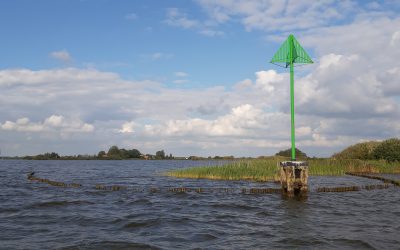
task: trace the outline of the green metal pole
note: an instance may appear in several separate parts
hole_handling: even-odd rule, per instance
[[[294,110],[294,80],[293,51],[293,45],[294,47],[293,39],[293,35],[290,35],[290,42],[289,40],[290,46],[290,50],[289,54],[290,60],[290,86],[291,106],[291,155],[292,161],[296,161],[295,150],[295,129]]]

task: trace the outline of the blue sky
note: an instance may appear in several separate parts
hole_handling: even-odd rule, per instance
[[[2,68],[27,67],[33,69],[65,66],[47,55],[52,51],[65,50],[74,57],[68,66],[81,67],[91,65],[102,70],[109,70],[115,72],[128,79],[159,79],[169,85],[174,79],[173,72],[182,71],[190,73],[192,81],[184,87],[199,87],[224,84],[228,85],[253,73],[255,69],[263,69],[270,66],[268,62],[274,49],[280,44],[267,42],[259,32],[246,32],[241,25],[233,23],[224,27],[224,35],[213,37],[198,34],[189,29],[180,29],[166,23],[168,8],[178,8],[194,19],[202,18],[207,15],[196,2],[183,1],[58,1],[3,1],[1,11],[1,28],[5,34],[0,51],[3,59],[0,64]]]
[[[298,145],[310,155],[327,156],[353,143],[368,140],[380,140],[399,135],[398,121],[400,85],[398,81],[400,72],[398,57],[400,41],[400,6],[398,1],[259,1],[253,0],[135,1],[82,0],[30,1],[0,1],[0,28],[2,35],[0,50],[0,89],[2,105],[0,109],[0,144],[3,154],[20,155],[56,151],[62,154],[95,153],[114,144],[124,147],[134,147],[148,154],[163,149],[175,155],[227,155],[246,156],[268,155],[290,146],[287,71],[268,62],[290,32],[294,34],[316,63],[296,69],[296,98]]]

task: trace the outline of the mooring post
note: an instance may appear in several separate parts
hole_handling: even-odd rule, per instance
[[[306,194],[308,190],[307,181],[308,183],[308,163],[304,161],[296,161],[295,131],[294,92],[294,64],[309,64],[313,62],[309,56],[292,34],[289,35],[289,36],[272,58],[271,63],[277,64],[286,68],[290,67],[290,89],[291,111],[291,161],[286,161],[280,162],[281,169],[280,178],[283,194],[284,194],[290,197],[295,196],[302,196]]]
[[[288,197],[301,196],[306,196],[308,191],[308,162],[304,161],[284,161],[280,163],[280,180],[283,194]]]

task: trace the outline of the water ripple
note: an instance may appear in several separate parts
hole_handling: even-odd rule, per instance
[[[245,195],[238,192],[176,193],[167,191],[172,187],[203,188],[207,190],[216,190],[271,187],[276,184],[239,181],[235,182],[185,179],[176,179],[159,175],[169,169],[210,164],[202,161],[0,161],[0,240],[2,249],[288,249],[398,249],[400,242],[398,235],[400,228],[400,188],[377,189],[346,193],[319,193],[311,191],[307,200],[284,200],[278,194],[256,195]],[[373,180],[346,176],[342,177],[310,177],[310,187],[327,186],[366,185],[378,183]],[[78,182],[82,184],[81,188],[62,188],[26,181],[26,173],[33,170],[41,177],[68,182]],[[116,185],[125,185],[138,190],[160,189],[160,192],[103,191],[92,189],[99,183],[109,186]]]

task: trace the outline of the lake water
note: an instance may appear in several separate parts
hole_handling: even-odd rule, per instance
[[[241,188],[260,187],[275,187],[271,184],[240,181],[221,181],[182,179],[162,176],[163,171],[192,166],[216,164],[208,161],[25,161],[3,160],[0,164],[0,249],[270,249],[287,248],[310,249],[400,249],[400,188],[391,187],[387,189],[340,193],[315,193],[317,187],[328,186],[381,184],[381,182],[357,177],[310,177],[310,192],[307,201],[286,200],[277,194],[252,195],[239,193]],[[36,176],[57,181],[82,183],[82,188],[61,188],[27,180],[26,174],[34,170]],[[202,188],[221,191],[198,193],[176,193],[167,191],[173,187],[183,187]],[[94,189],[96,184],[111,185],[127,185],[130,189],[121,191],[104,191]],[[228,188],[239,192],[224,192],[217,188]],[[149,192],[154,187],[158,192]]]

